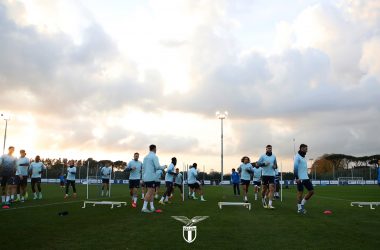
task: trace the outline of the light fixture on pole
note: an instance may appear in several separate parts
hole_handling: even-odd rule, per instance
[[[6,114],[1,114],[1,118],[5,120],[5,130],[4,134],[3,149],[3,154],[5,153],[6,135],[7,137],[7,126],[8,120],[10,120],[9,116],[5,115]]]
[[[228,112],[227,111],[221,112],[217,111],[216,114],[217,118],[221,120],[221,183],[223,180],[223,120],[227,118],[228,114]]]

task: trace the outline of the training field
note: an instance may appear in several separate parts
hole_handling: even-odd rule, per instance
[[[242,197],[234,197],[230,186],[219,187],[213,186],[205,186],[205,197],[208,201],[203,203],[198,200],[186,200],[183,204],[177,189],[172,204],[160,206],[155,202],[156,208],[163,208],[163,214],[142,214],[140,210],[143,203],[139,200],[138,209],[131,208],[127,185],[112,185],[112,200],[129,202],[127,207],[110,209],[110,206],[99,206],[82,209],[85,192],[85,186],[78,185],[79,198],[63,201],[63,190],[56,185],[43,185],[44,200],[29,200],[22,204],[15,204],[8,210],[0,210],[0,249],[7,249],[196,249],[340,249],[380,249],[380,206],[374,210],[370,210],[368,206],[362,208],[350,207],[350,201],[380,201],[380,186],[370,186],[316,187],[316,194],[306,206],[307,215],[296,214],[295,189],[284,190],[284,202],[274,201],[275,210],[263,209],[258,201],[253,201],[252,187],[249,198],[253,205],[252,211],[242,207],[224,207],[221,211],[217,205],[217,201],[241,201]],[[170,217],[172,216],[186,216],[190,218],[197,216],[211,216],[197,224],[197,239],[191,244],[184,242],[182,235],[182,223]],[[323,210],[333,210],[332,215],[324,215]],[[57,216],[61,211],[68,211],[68,216]],[[95,197],[96,190],[92,190],[91,194]]]

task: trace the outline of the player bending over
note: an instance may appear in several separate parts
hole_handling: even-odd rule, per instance
[[[20,150],[20,157],[17,161],[17,168],[16,177],[18,182],[17,193],[17,197],[16,201],[19,201],[24,202],[27,198],[28,197],[27,190],[28,170],[30,165],[30,159],[26,157],[26,153],[25,150]]]
[[[156,181],[156,170],[161,170],[165,169],[166,166],[160,166],[158,156],[157,158],[156,152],[157,150],[155,145],[150,145],[149,148],[150,151],[143,161],[143,180],[147,189],[147,191],[144,198],[144,202],[143,207],[141,211],[145,213],[148,213],[155,212],[154,201],[155,183],[156,185],[155,179]],[[150,210],[147,208],[148,204],[149,202],[150,204]]]
[[[294,159],[294,173],[297,185],[297,189],[298,213],[300,213],[305,214],[306,212],[305,208],[304,208],[307,201],[312,197],[314,193],[314,189],[312,184],[307,173],[307,161],[305,158],[306,154],[308,150],[308,146],[304,144],[301,144],[299,150]],[[308,192],[303,198],[303,193],[304,187],[308,190]]]
[[[251,178],[251,173],[253,173],[253,169],[254,170],[250,162],[250,161],[249,157],[245,156],[241,159],[242,164],[238,167],[238,171],[240,172],[241,178],[241,184],[243,187],[244,198],[244,202],[248,203],[248,199],[247,196]]]
[[[257,163],[258,165],[262,167],[262,180],[263,184],[262,197],[262,203],[264,208],[275,209],[272,205],[273,196],[275,187],[274,188],[275,174],[275,170],[277,167],[277,163],[275,155],[272,152],[272,146],[267,144],[266,149],[266,153],[260,157],[260,158]],[[269,200],[268,204],[267,205],[266,199],[266,195]],[[268,188],[269,188],[269,192],[267,193]]]
[[[168,203],[168,200],[173,190],[173,183],[175,175],[175,167],[177,163],[177,161],[176,157],[174,157],[171,159],[171,163],[167,169],[165,177],[166,190],[160,200],[159,203],[162,204]]]
[[[138,160],[139,158],[139,153],[135,152],[133,160],[128,163],[127,168],[130,172],[129,179],[129,184],[130,194],[132,198],[132,207],[135,208],[137,207],[137,194],[140,183],[142,167],[142,162]]]
[[[258,164],[252,163],[253,169],[253,176],[254,192],[255,200],[257,200],[260,187],[261,187],[262,169],[262,168],[257,165]]]
[[[30,164],[29,170],[31,174],[31,183],[32,191],[34,195],[34,200],[38,199],[42,199],[41,180],[42,173],[45,169],[46,171],[46,166],[42,163],[39,155],[38,154],[35,158],[35,161]],[[36,186],[37,184],[37,187],[38,193],[37,193],[35,188]]]
[[[69,188],[71,185],[73,192],[73,197],[76,198],[77,196],[75,183],[76,175],[76,167],[73,160],[70,160],[68,163],[67,174],[66,183],[66,187],[65,194],[64,198],[67,199],[69,195]]]
[[[102,187],[101,196],[104,196],[104,191],[106,188],[106,192],[105,196],[109,196],[109,186],[110,178],[112,173],[112,169],[110,166],[110,162],[107,161],[103,167],[101,168],[100,172],[102,180]]]
[[[201,201],[207,201],[204,199],[203,192],[203,191],[200,184],[200,181],[197,180],[198,173],[197,170],[197,163],[194,163],[190,168],[188,171],[188,184],[191,190],[192,190],[192,195],[189,197],[192,197],[194,199],[199,199],[195,197],[195,192],[198,192],[201,196]]]

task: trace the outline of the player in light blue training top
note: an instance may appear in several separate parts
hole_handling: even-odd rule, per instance
[[[27,193],[27,189],[28,171],[30,164],[30,159],[26,157],[26,153],[25,150],[20,150],[20,157],[17,161],[17,166],[16,177],[18,180],[17,194],[17,198],[16,201],[19,201],[24,202],[27,198],[28,194]]]
[[[134,159],[128,163],[126,170],[129,171],[129,186],[130,194],[132,198],[132,207],[135,208],[137,207],[137,196],[138,188],[140,187],[140,183],[142,167],[142,162],[138,160],[139,158],[139,153],[136,152],[134,155]]]
[[[298,213],[303,213],[305,215],[306,211],[304,207],[307,201],[312,197],[314,193],[314,189],[312,184],[309,178],[308,173],[307,161],[305,158],[306,154],[308,150],[308,146],[304,144],[301,144],[298,152],[294,158],[294,173],[297,185],[297,189]],[[304,187],[308,190],[308,192],[303,198],[303,193]]]
[[[180,190],[182,196],[183,190],[183,175],[179,172],[179,168],[176,168],[176,173],[174,187],[178,187]],[[174,193],[174,188],[173,191]]]
[[[199,182],[197,178],[198,176],[197,167],[197,163],[193,163],[195,164],[191,165],[189,170],[188,171],[188,185],[190,189],[191,194],[189,198],[198,199],[195,195],[195,192],[198,192],[201,196],[201,201],[207,201],[204,199],[203,192],[203,191],[200,184],[200,180]]]
[[[260,187],[261,187],[262,169],[262,168],[257,165],[259,164],[253,163],[252,162],[253,168],[253,182],[255,190],[255,200],[257,200]]]
[[[275,181],[275,170],[277,167],[277,162],[276,157],[272,152],[272,146],[267,144],[266,149],[266,153],[260,157],[260,158],[257,163],[261,168],[262,166],[262,183],[263,187],[262,194],[262,203],[264,208],[274,209],[273,205],[272,207],[272,203],[275,187],[274,185]],[[266,200],[266,196],[269,200],[269,203],[267,204]],[[268,191],[269,188],[269,193]]]
[[[141,211],[147,213],[153,212],[156,211],[154,207],[154,198],[155,186],[156,174],[156,170],[160,169],[162,170],[167,167],[165,166],[160,166],[159,161],[159,160],[156,154],[156,149],[157,151],[156,145],[150,145],[149,148],[150,151],[143,161],[143,180],[145,185],[147,189],[147,191],[144,198],[144,203],[143,207]],[[148,201],[150,204],[150,211],[148,208],[147,210]]]
[[[254,170],[250,162],[250,161],[249,157],[245,156],[241,159],[242,164],[238,167],[238,172],[240,173],[241,179],[241,183],[243,187],[244,197],[244,202],[248,203],[248,199],[247,196],[250,183],[251,179],[251,174],[252,174]]]
[[[159,203],[162,204],[168,203],[168,200],[173,190],[173,184],[176,173],[175,172],[175,167],[177,163],[177,161],[176,157],[173,157],[171,160],[171,164],[169,164],[169,165],[166,172],[165,179],[166,190],[160,200]]]
[[[7,185],[13,184],[15,174],[16,166],[16,159],[13,155],[15,148],[11,145],[8,149],[8,154],[5,154],[0,157],[0,166],[1,178],[2,198],[3,208],[9,208],[10,202],[10,195],[11,195],[7,189]]]
[[[42,172],[46,170],[46,166],[42,163],[39,155],[38,154],[35,158],[35,162],[32,162],[30,165],[29,170],[31,173],[31,183],[32,191],[34,195],[34,200],[38,199],[42,199],[41,184],[41,182]],[[39,193],[36,192],[35,187],[37,183],[37,188]]]
[[[111,177],[112,171],[111,164],[108,160],[102,168],[101,168],[100,172],[102,180],[102,187],[101,196],[104,196],[104,189],[106,189],[106,196],[109,196],[109,185]]]
[[[69,194],[69,187],[72,186],[73,192],[73,198],[76,198],[77,196],[75,184],[76,174],[76,166],[73,160],[70,160],[68,163],[67,173],[66,184],[65,196],[64,197],[65,199],[68,198]]]

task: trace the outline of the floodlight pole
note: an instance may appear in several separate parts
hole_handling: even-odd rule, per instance
[[[222,113],[221,114],[218,110],[218,112],[216,112],[216,116],[221,120],[221,184],[223,181],[223,163],[224,165],[223,159],[224,155],[223,154],[223,120],[228,116],[228,112],[226,111],[225,111]]]
[[[3,114],[0,115],[3,117],[4,117],[5,123],[4,139],[3,144],[3,155],[5,152],[6,139],[7,135],[7,125],[9,118],[5,118],[5,115]]]

